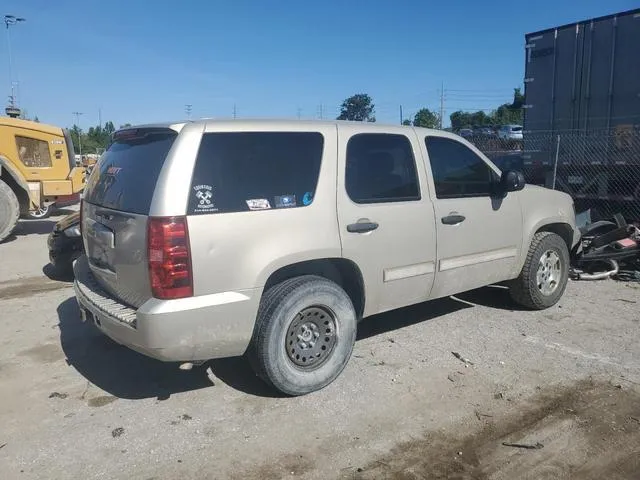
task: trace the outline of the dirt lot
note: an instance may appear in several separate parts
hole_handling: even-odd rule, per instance
[[[375,317],[362,323],[353,359],[339,380],[321,392],[301,398],[279,398],[252,375],[243,359],[211,361],[209,377],[204,368],[182,373],[175,365],[158,363],[120,347],[80,322],[70,282],[48,279],[46,236],[55,220],[24,222],[17,238],[0,246],[0,469],[3,479],[33,479],[298,478],[608,479],[640,479],[640,286],[613,282],[571,283],[561,304],[545,312],[519,311],[502,288],[489,288]],[[466,364],[450,353],[455,351],[474,364]]]

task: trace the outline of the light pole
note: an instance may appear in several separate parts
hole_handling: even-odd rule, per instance
[[[80,116],[84,113],[83,112],[78,112],[76,111],[71,113],[76,117],[76,121],[75,124],[77,127],[78,138],[79,154],[81,158],[81,163],[82,161],[82,150],[81,135],[81,131],[79,121]]]
[[[26,21],[26,19],[21,17],[17,17],[13,15],[6,14],[4,17],[4,21],[6,28],[7,44],[8,48],[9,64],[9,73],[11,85],[11,91],[10,102],[9,106],[7,110],[8,115],[10,110],[18,115],[20,113],[16,102],[15,91],[15,87],[13,79],[13,68],[11,47],[10,34],[9,27],[17,24]]]

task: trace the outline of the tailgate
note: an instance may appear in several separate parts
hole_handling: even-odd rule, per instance
[[[99,284],[108,292],[125,304],[138,307],[152,297],[148,267],[147,238],[148,216],[158,177],[168,153],[177,135],[176,131],[166,128],[134,128],[116,133],[112,144],[102,157],[98,167],[94,169],[87,183],[82,209],[83,239],[90,268]]]

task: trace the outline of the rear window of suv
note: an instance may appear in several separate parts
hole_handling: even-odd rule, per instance
[[[172,129],[133,129],[117,132],[113,142],[102,156],[96,169],[91,175],[85,188],[84,198],[87,202],[116,210],[145,215],[149,213],[151,203],[157,180],[166,157],[177,135]]]
[[[324,144],[323,135],[317,132],[226,132],[222,133],[207,133],[203,135],[193,174],[188,207],[188,214],[224,213],[302,207],[310,205],[313,201],[318,180]]]

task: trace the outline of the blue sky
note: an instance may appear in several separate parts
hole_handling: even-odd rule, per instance
[[[97,124],[100,108],[103,121],[113,120],[116,125],[185,118],[185,104],[192,104],[193,116],[231,117],[235,103],[238,117],[317,117],[322,104],[325,118],[336,117],[341,101],[352,93],[368,92],[374,99],[378,121],[397,123],[401,104],[407,116],[423,106],[438,110],[441,83],[446,87],[446,116],[454,110],[488,108],[511,100],[513,87],[523,85],[524,33],[638,7],[637,0],[538,0],[534,2],[483,0],[437,2],[419,1],[338,0],[219,1],[184,0],[180,2],[127,0],[93,1],[3,0],[1,13],[26,17],[28,22],[10,28],[15,77],[19,78],[21,106],[42,121],[63,126],[73,125],[72,111],[82,111],[81,127]],[[8,95],[10,88],[6,35],[0,41],[0,93]]]

